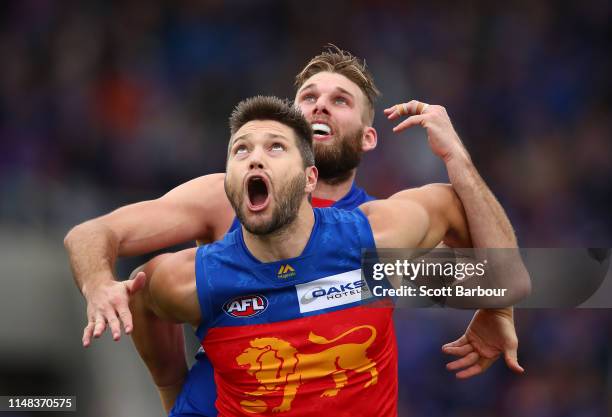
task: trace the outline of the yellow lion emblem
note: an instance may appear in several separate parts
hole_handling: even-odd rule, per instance
[[[301,354],[288,342],[274,337],[256,338],[250,342],[250,347],[246,349],[235,360],[240,365],[249,365],[248,373],[256,378],[260,384],[257,390],[252,392],[244,392],[250,396],[261,396],[282,391],[283,395],[281,404],[271,410],[275,412],[283,412],[291,409],[291,404],[301,384],[311,380],[330,376],[336,387],[324,391],[320,397],[334,397],[346,384],[348,380],[345,370],[351,370],[357,372],[369,372],[371,376],[368,382],[363,386],[366,388],[377,383],[378,375],[375,362],[368,358],[366,351],[375,340],[377,332],[373,326],[363,325],[351,329],[330,340],[310,332],[308,339],[310,342],[323,345],[333,343],[354,332],[361,329],[368,329],[371,333],[369,339],[362,343],[352,343],[340,344],[314,354]],[[258,398],[240,401],[242,409],[251,413],[261,413],[267,411],[268,407],[266,403]]]

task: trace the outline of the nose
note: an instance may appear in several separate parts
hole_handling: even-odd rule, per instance
[[[326,105],[325,99],[322,95],[317,98],[317,100],[313,109],[313,114],[322,114],[329,115],[329,112]]]
[[[249,169],[251,170],[258,169],[263,169],[264,167],[264,165],[258,160],[252,160],[249,165]]]
[[[257,146],[251,151],[249,163],[249,170],[260,169],[264,169],[262,150],[259,146]]]

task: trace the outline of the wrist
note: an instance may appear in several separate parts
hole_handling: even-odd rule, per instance
[[[479,311],[483,312],[484,314],[488,314],[507,317],[508,318],[512,320],[513,318],[513,312],[514,310],[512,306],[509,307],[493,309],[480,309]]]
[[[88,279],[82,283],[81,292],[86,299],[88,296],[96,291],[102,284],[113,282],[114,280],[112,273],[103,272],[98,274],[89,275]]]

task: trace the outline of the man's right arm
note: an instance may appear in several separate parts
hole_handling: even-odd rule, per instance
[[[214,174],[197,178],[178,187],[158,199],[128,205],[103,216],[83,223],[73,228],[67,235],[64,242],[69,255],[75,282],[87,300],[87,316],[88,322],[83,335],[83,346],[89,346],[92,336],[99,337],[108,324],[116,341],[121,335],[119,318],[123,324],[127,334],[132,331],[132,320],[128,305],[128,295],[124,286],[115,281],[113,272],[117,257],[138,255],[197,239],[212,241],[219,239],[228,229],[234,217],[233,211],[224,191],[224,174]]]

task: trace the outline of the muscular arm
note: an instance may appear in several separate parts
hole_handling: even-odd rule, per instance
[[[388,199],[370,202],[360,206],[369,219],[377,247],[384,248],[434,248],[441,242],[454,247],[467,247],[471,246],[470,232],[462,205],[451,186],[444,184],[432,184],[421,187],[402,191],[395,194]]]
[[[147,367],[157,387],[166,413],[170,411],[181,389],[187,373],[183,329],[180,323],[187,322],[197,326],[200,319],[199,306],[195,287],[194,262],[195,248],[170,255],[161,255],[151,260],[135,274],[135,281],[144,281],[144,287],[130,298],[130,305],[135,325],[132,339],[143,361]]]
[[[396,119],[408,112],[408,117],[394,128],[394,132],[400,132],[415,126],[420,126],[426,130],[429,144],[434,154],[444,161],[454,190],[461,201],[474,247],[495,248],[516,248],[517,244],[513,229],[503,209],[486,185],[473,165],[467,151],[453,128],[445,108],[441,106],[431,105],[425,110],[419,110],[419,102],[413,101],[388,108],[384,111],[390,121]],[[511,307],[504,309],[478,310],[464,335],[456,341],[444,346],[445,352],[460,356],[459,360],[449,364],[449,369],[458,371],[457,376],[461,378],[467,378],[485,371],[500,353],[504,353],[506,362],[510,368],[517,372],[523,371],[517,360],[518,341],[513,322],[513,311]],[[513,263],[518,269],[515,279],[518,289],[519,296],[529,293],[530,287],[529,277],[519,257]],[[451,247],[466,247],[451,239],[444,242]]]
[[[85,346],[89,345],[92,334],[96,337],[100,336],[108,323],[116,341],[120,336],[119,318],[123,321],[127,334],[131,331],[131,316],[127,307],[127,295],[123,287],[115,285],[113,270],[117,257],[139,255],[198,238],[211,241],[219,239],[229,228],[234,215],[223,188],[224,174],[214,174],[197,178],[174,189],[159,199],[128,205],[101,217],[83,223],[73,228],[67,235],[64,241],[69,256],[75,282],[87,300],[87,312],[88,324],[84,331],[83,342]]]
[[[471,247],[496,242],[501,244],[510,245],[510,239],[506,238],[507,230],[496,222],[489,224],[489,229],[479,229],[472,233],[471,220],[464,209],[460,199],[451,186],[443,184],[432,184],[420,188],[407,190],[397,193],[386,200],[367,203],[363,208],[370,221],[377,247],[384,248],[434,248],[442,241],[450,247]],[[450,306],[464,308],[478,306],[487,308],[513,305],[524,297],[528,290],[529,278],[519,258],[510,252],[494,253],[488,252],[484,254],[475,253],[476,257],[473,261],[483,262],[486,254],[487,270],[486,279],[465,279],[461,281],[453,279],[449,282],[427,279],[422,283],[430,288],[449,287],[460,284],[464,288],[502,288],[506,290],[501,297],[450,297],[445,300]],[[480,217],[477,212],[473,212],[473,217]]]

